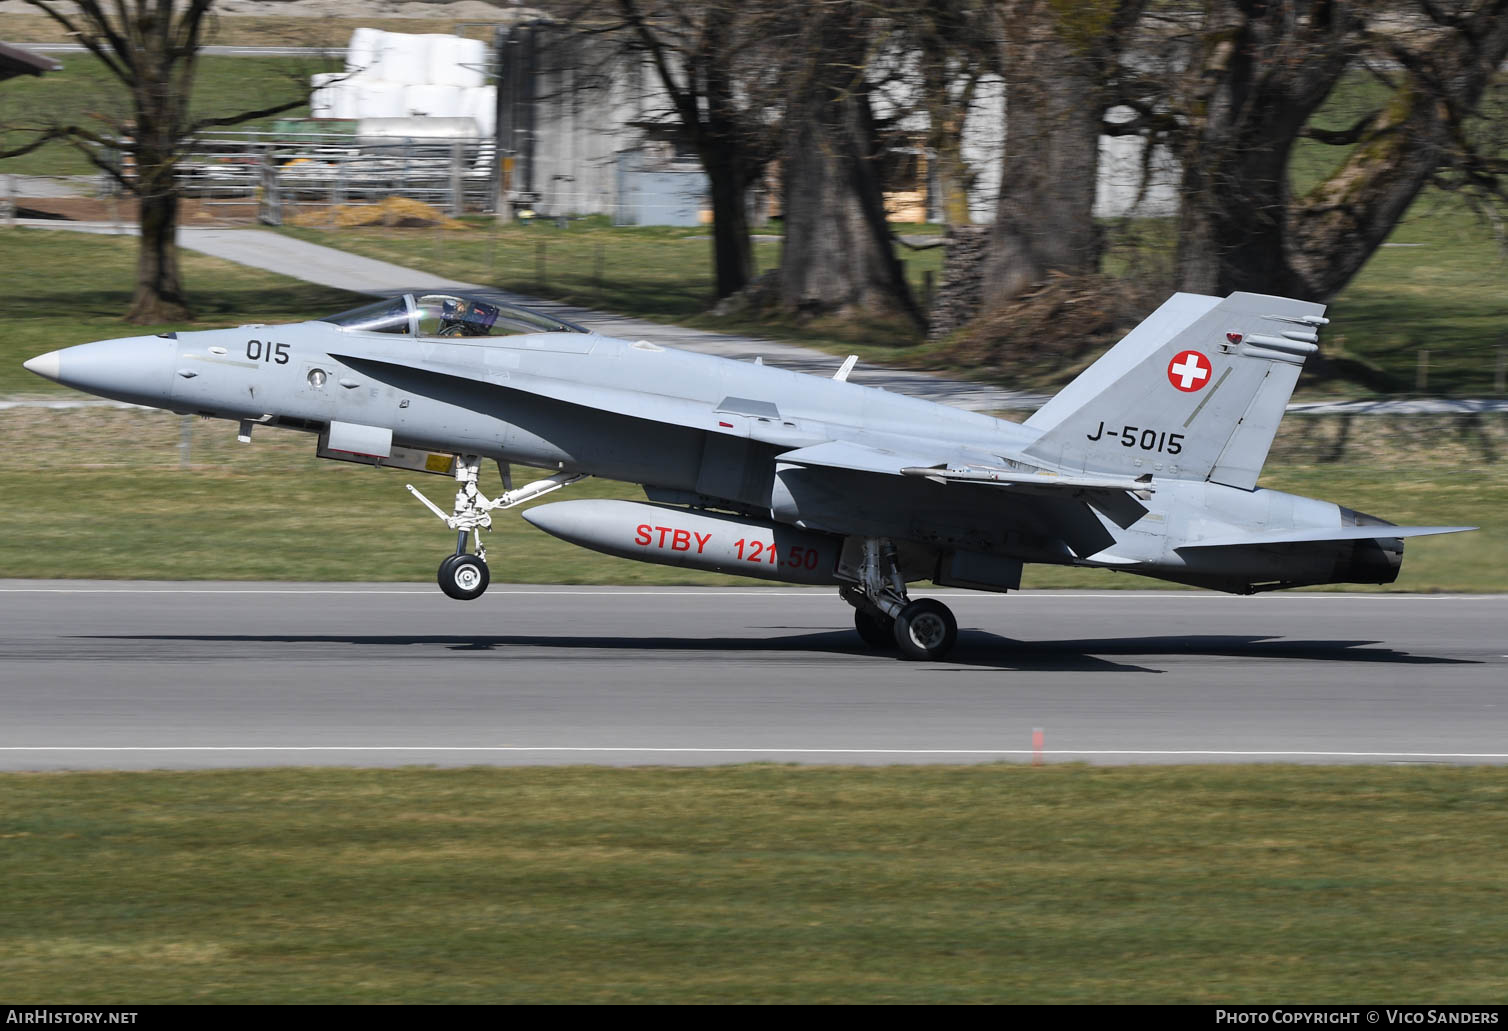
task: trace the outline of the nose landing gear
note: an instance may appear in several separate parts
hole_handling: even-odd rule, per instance
[[[454,512],[448,515],[411,484],[406,485],[407,489],[451,529],[458,531],[457,550],[440,564],[437,574],[438,585],[446,595],[457,600],[472,600],[481,596],[489,586],[490,576],[481,531],[492,526],[491,511],[510,508],[548,493],[584,478],[586,474],[561,472],[544,479],[531,482],[516,490],[512,488],[511,473],[506,463],[498,463],[506,491],[496,499],[488,499],[477,487],[481,459],[476,455],[462,455],[457,458],[455,476],[459,486],[455,499]],[[475,555],[467,552],[468,534],[475,541]]]

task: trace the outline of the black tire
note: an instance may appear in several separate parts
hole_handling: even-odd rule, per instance
[[[896,644],[894,633],[894,620],[883,614],[865,609],[855,609],[854,616],[855,629],[866,644],[874,650],[892,650]]]
[[[950,610],[943,604],[931,599],[920,599],[904,607],[895,620],[894,639],[904,657],[913,660],[939,660],[951,650],[957,640],[957,623]]]
[[[437,577],[439,585],[446,595],[457,600],[472,600],[481,596],[485,591],[490,581],[490,574],[486,563],[477,556],[469,554],[451,555],[441,563]]]

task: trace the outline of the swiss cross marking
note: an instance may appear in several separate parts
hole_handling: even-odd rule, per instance
[[[1167,374],[1170,382],[1177,389],[1184,392],[1197,391],[1207,384],[1212,373],[1212,367],[1208,359],[1199,352],[1191,350],[1182,351],[1172,359],[1168,367]]]

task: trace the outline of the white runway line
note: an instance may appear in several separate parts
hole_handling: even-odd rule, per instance
[[[0,593],[103,594],[339,595],[386,595],[443,597],[435,588],[415,586],[409,589],[395,588],[358,589],[354,588],[94,588],[0,587]],[[523,596],[718,597],[803,597],[830,600],[832,595],[829,589],[817,587],[796,591],[726,588],[678,590],[674,588],[626,589],[604,586],[584,589],[490,589],[489,595]],[[919,597],[1002,600],[1007,598],[1156,599],[1174,601],[1268,603],[1272,596],[1258,600],[1246,596],[1176,591],[1123,591],[1106,592],[1029,590],[1010,593],[917,591]],[[1283,603],[1308,600],[1403,601],[1500,601],[1508,598],[1508,594],[1420,594],[1398,593],[1358,594],[1324,593],[1282,595]]]
[[[0,746],[0,753],[25,752],[65,752],[152,753],[175,752],[334,752],[571,753],[797,755],[941,755],[1020,756],[1177,756],[1433,759],[1508,759],[1508,753],[1462,753],[1434,752],[1181,749],[1072,749],[1038,750],[1028,749],[806,748],[597,746],[314,745],[130,746],[92,746],[38,745],[34,746]]]

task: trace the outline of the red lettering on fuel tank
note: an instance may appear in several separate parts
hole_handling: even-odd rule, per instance
[[[665,548],[666,535],[673,532],[673,528],[658,525],[653,528],[659,532],[659,541],[657,546],[661,549]]]
[[[682,529],[674,529],[672,537],[672,550],[677,551],[686,551],[690,550],[690,542],[691,536],[689,531]]]
[[[641,524],[636,527],[636,533],[635,544],[642,546],[648,546],[652,540],[651,529],[648,524]]]
[[[701,555],[706,544],[710,539],[711,533],[706,534],[696,533],[692,531],[697,541],[697,553]]]

